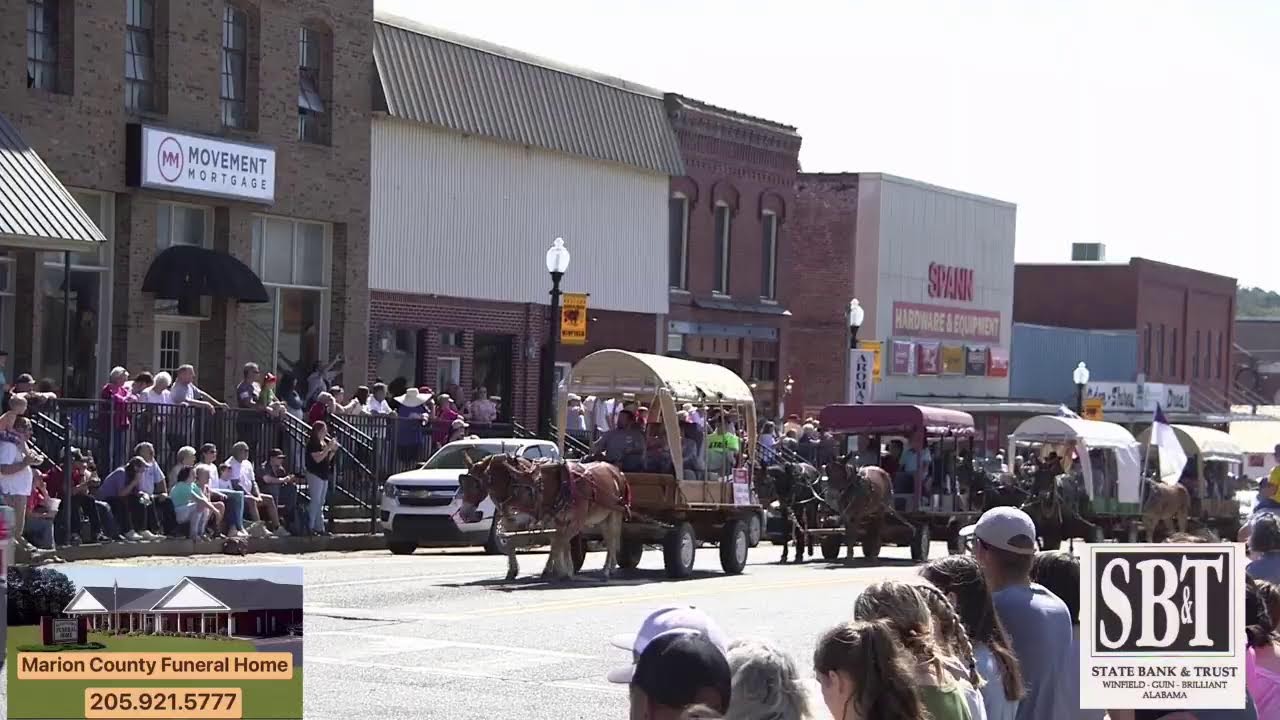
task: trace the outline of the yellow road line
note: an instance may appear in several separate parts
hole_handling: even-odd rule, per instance
[[[637,603],[654,603],[694,596],[720,593],[731,590],[735,592],[827,586],[858,583],[869,584],[877,579],[864,576],[843,576],[814,580],[792,580],[761,583],[717,583],[711,578],[681,584],[696,584],[696,587],[657,593],[614,595],[594,598],[545,602],[461,613],[461,617],[474,618],[499,617],[535,613]],[[914,568],[903,568],[909,572]]]

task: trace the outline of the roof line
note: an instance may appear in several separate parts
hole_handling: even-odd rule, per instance
[[[730,121],[752,124],[773,132],[799,137],[797,127],[760,117],[722,107],[678,93],[666,93],[667,97],[689,109],[696,111],[719,116]]]
[[[399,15],[375,9],[375,22],[413,33],[435,38],[442,41],[564,74],[571,75],[633,94],[660,99],[664,98],[665,93],[644,85],[554,60],[516,49],[458,33]]]
[[[845,171],[843,172],[801,172],[797,174],[797,181],[806,179],[821,180],[876,180],[914,187],[1007,209],[1017,209],[1016,203],[930,183],[878,171]]]

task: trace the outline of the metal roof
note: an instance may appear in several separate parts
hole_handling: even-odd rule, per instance
[[[386,112],[392,117],[599,160],[640,167],[668,175],[684,175],[684,167],[661,93],[620,80],[572,68],[378,12],[374,30],[374,57]]]
[[[91,219],[4,115],[0,112],[0,245],[24,247],[35,249],[80,252],[94,250],[93,243],[103,243],[107,240]]]

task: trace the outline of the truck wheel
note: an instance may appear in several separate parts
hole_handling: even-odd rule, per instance
[[[697,545],[697,541],[692,526],[686,522],[681,522],[669,531],[663,541],[664,564],[668,577],[675,578],[686,578],[692,574]]]
[[[749,537],[744,523],[739,520],[731,520],[723,528],[719,546],[720,559],[722,568],[726,574],[733,575],[742,573],[746,565],[749,546]]]
[[[910,550],[912,560],[916,562],[922,562],[928,559],[931,540],[931,532],[927,523],[919,526],[916,530],[911,542]]]
[[[821,541],[821,550],[823,559],[830,562],[834,562],[838,559],[843,542],[843,536],[832,535],[823,537]]]
[[[387,546],[390,552],[395,555],[406,555],[413,554],[416,550],[418,546],[417,542],[412,540],[404,540],[388,539]]]
[[[488,537],[484,545],[484,549],[487,554],[494,555],[503,555],[507,554],[511,540],[499,532],[497,519],[495,518],[491,525]]]
[[[638,540],[632,540],[624,538],[621,543],[617,559],[617,563],[620,568],[624,570],[634,570],[638,565],[642,558],[645,548],[644,544]]]
[[[570,542],[570,552],[573,568],[575,574],[580,573],[585,562],[585,558],[587,553],[586,542],[581,535],[573,538]]]

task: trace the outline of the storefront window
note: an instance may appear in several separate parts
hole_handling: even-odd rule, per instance
[[[91,397],[112,363],[104,349],[109,348],[110,314],[110,255],[113,236],[113,196],[106,193],[72,190],[73,196],[109,241],[96,251],[72,253],[69,287],[71,334],[66,363],[70,370],[66,395],[73,397]],[[58,385],[62,383],[67,279],[65,272],[65,254],[56,252],[41,254],[42,330],[40,336],[41,360],[36,379],[47,379]]]
[[[263,281],[271,299],[269,303],[250,305],[246,341],[246,359],[274,369],[283,378],[286,374],[303,380],[315,362],[327,363],[327,314],[322,311],[329,301],[328,264],[330,225],[261,216],[256,218],[253,227],[251,266]]]
[[[384,328],[379,335],[377,350],[376,376],[389,384],[398,382],[401,392],[406,385],[417,383],[418,352],[418,340],[420,331],[402,328]]]

